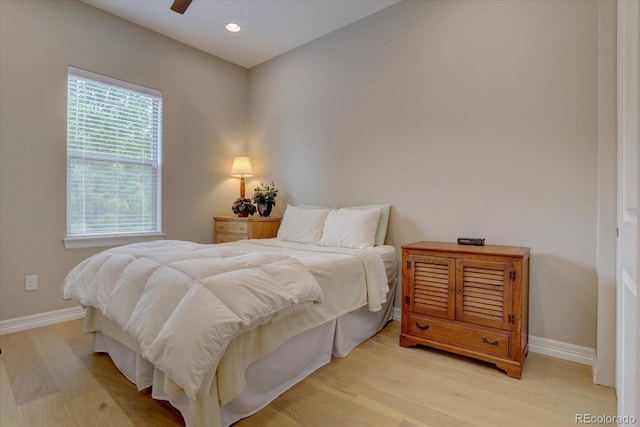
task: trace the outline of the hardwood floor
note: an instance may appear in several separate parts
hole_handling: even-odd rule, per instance
[[[347,358],[334,358],[332,363],[320,369],[253,416],[238,422],[235,426],[306,426],[574,426],[576,414],[615,415],[616,403],[614,390],[592,384],[590,367],[531,353],[526,359],[521,380],[512,379],[491,365],[426,348],[403,348],[399,346],[399,322],[392,322],[380,333],[357,348]],[[0,337],[0,427],[79,426],[184,426],[181,416],[168,405],[152,399],[148,392],[140,392],[120,374],[106,355],[92,353],[92,336],[80,334],[82,320],[77,320]]]

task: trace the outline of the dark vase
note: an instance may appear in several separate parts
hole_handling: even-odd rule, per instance
[[[271,213],[274,204],[266,202],[268,203],[258,203],[258,211],[260,216],[265,217],[269,217]]]

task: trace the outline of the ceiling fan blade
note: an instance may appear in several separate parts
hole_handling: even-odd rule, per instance
[[[170,9],[180,14],[184,14],[186,10],[189,6],[192,1],[193,0],[174,0],[174,1]]]

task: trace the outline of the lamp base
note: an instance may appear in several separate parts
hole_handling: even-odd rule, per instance
[[[240,199],[245,199],[245,178],[243,177],[241,177],[240,184]]]

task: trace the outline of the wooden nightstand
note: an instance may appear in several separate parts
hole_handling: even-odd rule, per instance
[[[453,243],[431,242],[420,242],[403,246],[402,279],[402,316],[400,345],[406,347],[418,344],[429,346],[494,363],[511,377],[520,378],[528,346],[529,248],[498,245],[477,246],[464,246]]]
[[[282,219],[278,217],[231,217],[225,216],[223,217],[213,217],[214,223],[214,232],[213,237],[214,243],[222,243],[231,242],[248,239],[259,239],[272,238],[276,237]]]

